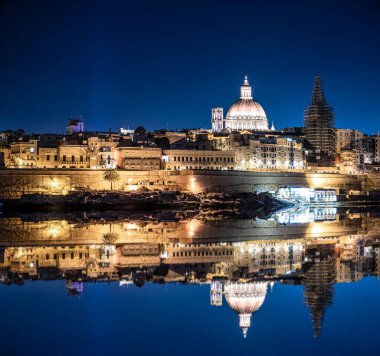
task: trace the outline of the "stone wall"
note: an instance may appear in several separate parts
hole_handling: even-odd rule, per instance
[[[83,189],[96,190],[135,190],[144,185],[147,189],[164,189],[177,190],[178,188],[176,184],[165,171],[126,171],[120,170],[118,179],[112,182],[111,188],[111,181],[107,181],[104,177],[106,170],[82,169],[5,169],[0,171],[0,198],[18,198],[24,193],[33,193],[66,194],[70,191]]]
[[[376,190],[380,188],[380,175],[351,175],[291,172],[254,172],[232,171],[164,171],[160,170],[148,171],[131,171],[119,170],[119,179],[113,182],[112,189],[129,191],[138,189],[143,186],[149,189],[191,191],[195,193],[202,192],[238,192],[275,191],[280,187],[288,186],[322,188],[334,188],[339,192],[343,190],[348,191],[364,192],[368,190]],[[18,198],[24,193],[37,193],[66,194],[70,191],[82,189],[99,190],[111,190],[111,182],[104,179],[105,170],[81,169],[1,169],[0,174],[0,198]]]
[[[277,191],[279,187],[291,186],[296,187],[325,188],[332,188],[338,191],[362,191],[364,183],[368,180],[366,176],[333,174],[290,172],[254,172],[236,171],[232,172],[224,171],[182,171],[176,180],[177,184],[184,189],[190,190],[196,192],[202,191],[237,192]],[[372,178],[372,190],[376,187],[380,187],[380,178],[376,181]]]

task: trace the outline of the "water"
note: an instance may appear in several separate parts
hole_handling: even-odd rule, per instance
[[[362,209],[340,210],[307,208],[278,213],[268,219],[251,221],[239,220],[208,221],[197,219],[161,222],[153,217],[117,218],[103,214],[35,214],[20,216],[1,216],[0,221],[0,288],[2,355],[106,355],[114,353],[132,355],[223,355],[234,354],[277,355],[350,355],[368,353],[377,354],[378,321],[380,316],[380,234],[379,213]]]

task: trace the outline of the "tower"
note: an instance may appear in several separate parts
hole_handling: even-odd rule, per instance
[[[212,130],[215,132],[221,132],[224,127],[223,126],[223,108],[217,107],[219,108],[213,108],[212,111],[212,117],[211,121],[212,125]]]
[[[221,282],[219,281],[212,281],[210,287],[210,304],[213,306],[222,306],[223,286]]]
[[[69,118],[68,121],[66,129],[68,135],[79,133],[82,133],[84,130],[84,122],[83,120],[80,116],[76,118]]]
[[[325,98],[322,86],[321,78],[318,75],[315,79],[313,92],[310,105],[309,105],[304,114],[305,137],[311,147],[310,151],[307,157],[308,162],[317,164],[319,166],[335,166],[336,148],[336,133],[335,128],[334,113],[332,109],[328,104]]]
[[[336,278],[336,267],[335,244],[319,244],[309,246],[306,251],[307,262],[303,265],[304,277],[304,302],[309,308],[314,330],[314,337],[319,337],[322,330],[322,325],[325,313],[328,307],[332,304],[334,295],[334,285]]]

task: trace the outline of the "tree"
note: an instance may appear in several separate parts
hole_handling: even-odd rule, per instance
[[[103,236],[102,240],[105,245],[115,245],[119,237],[118,234],[110,232],[111,233],[107,233],[103,234]]]
[[[115,170],[108,170],[103,173],[103,179],[110,182],[111,188],[112,191],[113,189],[113,183],[120,179],[120,174]]]

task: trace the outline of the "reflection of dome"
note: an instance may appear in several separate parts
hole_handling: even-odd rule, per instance
[[[243,85],[241,88],[241,95],[240,99],[233,104],[227,113],[225,121],[225,127],[234,130],[260,130],[264,131],[268,130],[268,123],[266,115],[264,110],[261,105],[252,98],[252,92],[251,87],[246,76]]]
[[[231,308],[239,314],[239,326],[242,328],[244,337],[245,337],[247,332],[250,325],[251,314],[259,309],[264,302],[267,290],[267,283],[265,282],[239,283],[241,282],[229,282],[224,288],[225,297],[228,304]]]

